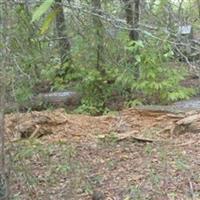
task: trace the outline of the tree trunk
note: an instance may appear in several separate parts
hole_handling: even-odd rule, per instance
[[[71,45],[70,47],[70,42],[66,33],[66,28],[64,12],[62,4],[62,0],[55,0],[55,6],[54,8],[58,13],[56,17],[56,24],[57,34],[59,38],[60,55],[61,65],[62,67],[65,63],[70,62],[71,58],[70,53]]]
[[[32,39],[36,29],[38,28],[35,23],[32,24],[30,23],[32,16],[31,12],[29,8],[30,4],[29,5],[29,0],[25,0],[23,1],[18,3],[18,4],[23,12],[23,14],[18,13],[18,23],[21,27],[21,29],[25,28],[22,26],[26,26],[27,34],[27,41],[26,41],[28,46],[30,47],[31,51],[30,53],[32,53],[32,49],[33,49],[37,48],[42,54],[41,49],[41,45],[39,40],[37,40],[37,44],[35,41],[34,44]],[[30,63],[29,66],[33,71],[33,73],[36,79],[40,79],[41,77],[41,70],[37,63],[33,64]]]
[[[198,14],[199,20],[200,18],[200,0],[197,0],[197,4]]]
[[[1,93],[0,100],[0,199],[8,200],[9,198],[9,166],[7,166],[6,162],[5,141],[5,119],[4,115],[5,105],[6,85],[6,83],[8,80],[7,70],[10,65],[10,53],[9,44],[10,40],[9,36],[10,22],[9,14],[10,6],[9,1],[3,1],[2,4],[2,22],[0,22],[0,27],[3,31],[0,39],[3,41],[3,48],[0,55],[0,95]]]
[[[103,69],[104,60],[103,56],[104,48],[103,44],[104,42],[104,34],[103,32],[104,28],[100,18],[98,17],[99,16],[93,15],[93,22],[95,27],[96,35],[97,46],[96,47],[96,67],[99,72],[103,75],[105,74],[105,69]],[[100,15],[101,15],[101,0],[92,0],[92,4],[93,8],[95,14]]]
[[[138,41],[139,39],[139,34],[138,30],[139,26],[140,8],[140,0],[134,0],[136,1],[130,0],[124,0],[125,7],[126,19],[128,25],[132,28],[129,33],[129,37],[130,41]],[[137,80],[139,77],[139,66],[136,64],[135,65],[135,71],[134,75]],[[133,58],[128,62],[135,63],[137,63],[133,55]]]

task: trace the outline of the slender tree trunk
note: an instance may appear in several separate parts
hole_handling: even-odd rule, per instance
[[[93,15],[93,22],[95,27],[96,35],[97,46],[96,47],[96,67],[99,72],[103,75],[105,74],[105,69],[103,69],[104,59],[104,45],[103,47],[104,39],[104,28],[101,19],[97,16]],[[92,4],[94,12],[95,13],[98,15],[101,15],[101,0],[92,0]]]
[[[200,0],[197,0],[197,4],[198,14],[199,20],[200,18]]]
[[[124,0],[125,5],[126,19],[128,26],[129,24],[131,28],[132,26],[132,30],[130,30],[129,35],[130,40],[137,41],[139,38],[139,34],[137,30],[136,29],[138,28],[139,24],[139,5],[140,1],[138,0],[132,1],[134,0]]]
[[[129,32],[129,37],[130,41],[138,41],[139,39],[139,34],[138,30],[139,26],[140,8],[140,0],[124,0],[125,7],[126,19],[128,25],[132,28]],[[134,75],[137,80],[139,77],[139,66],[136,64],[135,68],[135,72]],[[132,60],[128,62],[136,63],[136,60],[135,59],[133,54]]]
[[[28,36],[28,42],[30,47],[32,48],[38,48],[41,52],[41,47],[40,42],[41,41],[37,40],[37,47],[33,44],[32,39],[37,26],[35,24],[31,24],[30,22],[32,17],[29,7],[30,6],[29,1],[30,0],[24,0],[24,2],[20,2],[19,4],[24,12],[24,14],[22,14],[26,16],[20,16],[19,14],[19,23],[24,23],[24,25],[26,25],[27,32]],[[41,70],[37,64],[31,65],[33,64],[29,64],[29,67],[33,69],[33,73],[34,73],[36,78],[39,79],[40,79],[41,75]],[[23,18],[25,19],[22,19]],[[21,21],[23,22],[20,22]]]
[[[181,25],[183,23],[182,19],[182,15],[181,17],[183,10],[182,5],[183,7],[184,0],[181,0],[179,4],[178,10],[178,14],[179,22],[181,22]]]
[[[57,34],[59,38],[60,56],[61,64],[62,66],[66,63],[71,61],[70,51],[71,49],[70,42],[67,35],[66,31],[66,27],[65,20],[64,12],[62,4],[62,0],[55,0],[55,5],[54,9],[58,12],[56,19],[56,24]]]
[[[135,0],[134,16],[134,26],[133,24],[134,29],[134,33],[133,38],[135,41],[139,40],[139,31],[137,29],[139,28],[139,24],[140,10],[140,0]]]
[[[8,10],[9,12],[9,2],[5,0],[2,7],[3,9],[2,20],[2,24],[0,21],[0,28],[2,28],[3,32],[2,36],[1,34],[0,37],[1,41],[2,39],[3,49],[0,55],[0,83],[0,199],[4,200],[8,200],[9,198],[9,193],[8,178],[10,178],[6,175],[8,171],[6,168],[5,149],[5,126],[4,122],[5,122],[4,114],[5,104],[6,84],[6,80],[7,76],[6,73],[6,69],[9,65],[9,60],[10,62],[8,47],[9,38],[8,34],[9,24],[9,18],[8,20],[9,15]]]

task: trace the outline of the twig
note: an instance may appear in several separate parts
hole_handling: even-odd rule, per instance
[[[193,185],[190,179],[188,178],[189,185],[189,189],[192,200],[194,200],[194,190]]]
[[[118,135],[117,136],[117,141],[120,141],[118,142],[125,140],[129,140],[141,142],[151,142],[149,143],[156,142],[164,142],[161,140],[157,140],[149,138],[139,137],[133,135],[136,133],[138,133],[138,131],[132,131],[130,132],[122,133]]]

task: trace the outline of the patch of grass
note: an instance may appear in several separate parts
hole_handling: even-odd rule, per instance
[[[91,184],[92,185],[98,186],[101,185],[103,178],[101,175],[96,175],[91,177],[90,176],[89,181]]]
[[[170,192],[172,193],[168,193],[168,198],[169,196],[170,200],[176,200],[177,198],[177,194],[174,192]]]
[[[136,200],[134,199],[140,200],[144,200],[143,193],[141,189],[137,186],[132,186],[129,188],[129,192],[128,193],[130,194],[126,195],[127,196],[123,199],[126,200]]]
[[[117,163],[117,161],[113,159],[111,159],[109,160],[107,166],[108,164],[108,169],[111,171],[112,170],[116,167]]]
[[[117,136],[115,132],[112,132],[106,135],[102,135],[104,136],[97,139],[99,139],[99,143],[103,145],[107,145],[105,146],[109,145],[113,145],[117,144],[117,140],[118,140]]]
[[[151,182],[153,185],[154,186],[158,189],[160,188],[161,176],[157,173],[155,169],[151,169],[150,174],[150,178]]]
[[[176,163],[176,168],[181,171],[184,171],[189,169],[189,165],[187,164],[186,160],[182,159],[177,159],[175,163]]]
[[[154,146],[152,144],[148,143],[147,143],[144,150],[147,155],[150,156],[153,154],[154,150]]]
[[[11,181],[15,182],[18,181],[22,188],[31,187],[37,187],[42,184],[45,188],[56,185],[63,177],[67,177],[69,172],[70,174],[72,170],[73,157],[74,158],[76,153],[74,148],[70,144],[58,143],[53,143],[47,144],[40,141],[36,139],[32,139],[28,140],[22,140],[10,146],[9,150],[11,154],[12,158],[12,173],[15,174],[15,178]],[[17,193],[12,195],[14,199],[18,198]]]

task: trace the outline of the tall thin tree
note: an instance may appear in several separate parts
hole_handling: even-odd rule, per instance
[[[131,27],[131,30],[129,32],[129,37],[130,41],[134,42],[139,40],[139,33],[138,28],[139,28],[140,10],[140,0],[123,0],[124,2],[125,8],[126,20],[127,24]],[[136,64],[135,71],[134,75],[137,80],[139,77],[139,65]],[[133,56],[130,62],[130,59],[129,62],[136,63],[136,61],[133,54]],[[134,46],[134,43],[133,44]]]
[[[56,26],[57,34],[59,38],[59,42],[60,54],[61,65],[63,65],[67,62],[69,62],[71,61],[71,57],[70,53],[71,47],[69,39],[66,31],[66,23],[65,18],[64,11],[62,3],[62,0],[55,0],[55,4],[54,8],[57,13],[58,13],[56,17]]]
[[[8,43],[9,39],[7,31],[8,31],[9,21],[8,19],[9,15],[8,10],[9,12],[9,2],[5,0],[5,1],[1,2],[3,3],[3,14],[1,14],[2,19],[2,23],[0,23],[0,27],[1,27],[3,31],[1,35],[0,34],[0,38],[2,41],[3,47],[4,47],[0,55],[1,60],[0,65],[0,95],[1,93],[0,100],[0,199],[4,200],[8,200],[9,198],[8,181],[8,177],[6,174],[5,150],[5,118],[4,114],[5,104],[6,82],[6,69],[8,65],[9,67],[9,58]]]
[[[105,69],[103,68],[104,60],[104,41],[104,27],[102,22],[99,16],[98,15],[101,15],[101,11],[102,7],[101,4],[101,0],[92,0],[93,11],[95,15],[93,15],[93,21],[95,29],[96,39],[97,43],[96,48],[96,67],[99,72],[103,75],[105,74]]]

